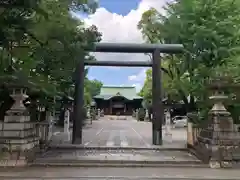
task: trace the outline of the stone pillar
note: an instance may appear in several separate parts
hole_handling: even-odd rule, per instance
[[[70,141],[70,133],[69,129],[70,125],[70,113],[68,109],[65,111],[64,122],[64,133],[66,136],[66,141]]]
[[[49,111],[47,111],[46,114],[47,122],[49,123],[48,134],[48,140],[50,140],[53,134],[53,120],[54,114],[53,114]]]
[[[139,120],[138,114],[139,110],[139,109],[136,109],[136,118],[138,122]]]
[[[99,108],[98,109],[98,113],[97,111],[98,115],[98,120],[101,116],[101,112]]]
[[[35,148],[39,147],[39,137],[37,137],[37,132],[35,123],[30,122],[30,117],[28,111],[22,102],[28,97],[26,94],[26,88],[20,87],[13,87],[11,91],[11,96],[15,101],[13,105],[7,112],[3,122],[0,123],[0,128],[2,131],[1,137],[4,139],[4,154],[1,159],[0,166],[22,166],[26,165],[28,160],[35,154],[34,151]]]
[[[172,142],[172,130],[171,126],[172,128],[171,121],[171,117],[169,109],[167,112],[166,110],[165,117],[165,136],[167,141]]]
[[[146,109],[145,116],[145,120],[148,121],[149,119],[148,109]]]
[[[87,118],[90,119],[91,117],[90,107],[88,107],[87,110]]]

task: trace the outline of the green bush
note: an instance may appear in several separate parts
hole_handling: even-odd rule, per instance
[[[90,117],[91,115],[92,120],[96,120],[97,112],[95,108],[91,108],[90,113]]]
[[[145,109],[144,108],[140,108],[138,112],[138,120],[140,121],[144,121],[145,117]]]

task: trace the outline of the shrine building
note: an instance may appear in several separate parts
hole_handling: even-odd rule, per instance
[[[143,98],[137,95],[136,88],[132,86],[103,86],[101,89],[100,94],[94,97],[94,99],[96,103],[96,108],[103,110],[105,115],[132,115],[133,111],[137,109],[142,107],[142,102]]]

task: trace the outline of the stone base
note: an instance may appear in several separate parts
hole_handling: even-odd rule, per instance
[[[3,130],[7,130],[5,131],[12,130],[21,130],[35,128],[36,124],[31,122],[0,122],[0,129]]]
[[[16,167],[27,166],[29,161],[30,162],[31,162],[36,159],[35,158],[38,151],[39,153],[39,149],[36,145],[34,148],[28,150],[22,151],[9,151],[1,152],[0,157],[0,167]]]
[[[35,135],[36,136],[37,136],[36,129],[34,128],[28,128],[30,129],[18,130],[3,130],[0,134],[1,138],[13,138],[17,137],[19,138],[23,138]]]
[[[4,139],[5,143],[3,145],[4,149],[6,149],[8,151],[14,151],[19,150],[23,151],[31,149],[38,145],[39,145],[39,138],[37,137],[28,137],[30,138],[19,139],[21,138],[17,139],[16,138],[10,139]]]
[[[30,116],[18,115],[19,114],[15,115],[9,115],[5,116],[4,121],[4,122],[8,123],[9,121],[9,123],[14,122],[12,123],[17,122],[21,122],[22,123],[31,121],[30,120]]]
[[[28,162],[25,160],[1,160],[0,163],[0,167],[22,167],[27,166]]]

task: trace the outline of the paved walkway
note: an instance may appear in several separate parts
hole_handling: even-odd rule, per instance
[[[107,180],[111,179],[126,180],[144,180],[148,179],[157,180],[168,180],[172,179],[191,180],[224,180],[239,180],[240,178],[239,170],[233,169],[214,169],[196,168],[198,169],[190,168],[129,168],[89,168],[69,167],[61,168],[41,167],[43,168],[29,167],[31,168],[17,169],[0,169],[0,179],[8,179],[29,180],[29,178],[34,179],[42,180],[46,179],[51,180],[57,179],[60,180],[90,180]]]
[[[161,146],[155,146],[151,145],[152,137],[152,124],[149,122],[138,122],[129,116],[127,120],[111,120],[106,117],[92,123],[92,127],[83,129],[83,145],[78,146],[70,144],[70,141],[60,141],[65,138],[63,133],[59,133],[54,137],[52,147],[49,151],[37,159],[34,163],[34,165],[65,165],[80,166],[85,165],[94,166],[98,165],[105,166],[112,166],[114,165],[119,166],[123,164],[127,166],[145,166],[154,165],[161,166],[165,164],[190,164],[189,166],[202,163],[186,151],[184,151],[186,144],[186,129],[176,129],[172,130],[172,140],[170,141],[165,135],[165,130],[163,127],[163,134],[164,144]]]
[[[93,121],[93,125],[89,125],[83,129],[83,146],[96,146],[119,147],[146,147],[144,148],[152,147],[152,122],[139,122],[129,116],[127,120],[110,120],[110,118],[104,117],[99,120]],[[163,141],[164,145],[180,147],[185,147],[187,137],[185,128],[173,129],[172,132],[172,138],[165,136],[165,130],[163,127]],[[55,136],[53,138],[53,144],[61,144],[72,143],[69,141],[67,141],[67,136],[63,133],[59,132],[55,132]]]

